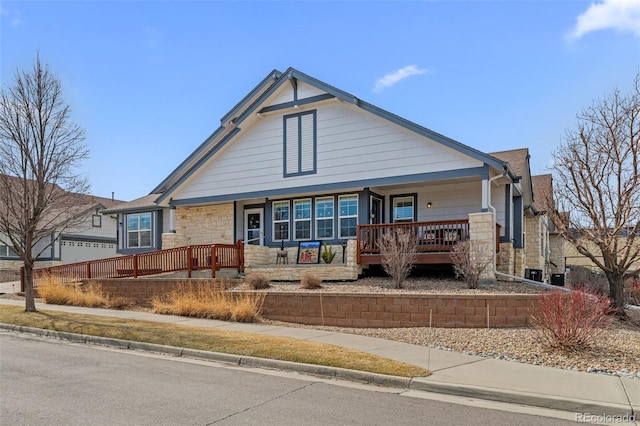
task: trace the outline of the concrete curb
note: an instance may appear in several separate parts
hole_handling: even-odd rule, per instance
[[[421,391],[508,403],[546,408],[577,413],[597,413],[610,416],[626,416],[635,414],[633,408],[629,405],[599,403],[594,401],[577,400],[496,389],[431,381],[428,377],[409,378],[317,365],[221,353],[149,343],[109,338],[34,328],[0,323],[0,330],[21,333],[27,333],[42,337],[46,337],[78,343],[98,345],[150,352],[188,358],[199,359],[252,368],[261,368],[296,372],[331,379],[351,381],[378,385],[393,388]]]
[[[473,398],[522,405],[532,406],[576,413],[600,413],[610,416],[626,416],[634,414],[631,405],[613,404],[608,404],[583,400],[576,400],[557,397],[547,397],[543,395],[501,390],[493,388],[484,388],[467,385],[430,382],[428,378],[413,378],[409,389],[415,390]]]

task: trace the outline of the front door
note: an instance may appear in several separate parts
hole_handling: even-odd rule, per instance
[[[383,218],[382,217],[382,200],[379,198],[371,195],[370,200],[370,215],[369,224],[378,224],[382,223]]]
[[[245,244],[259,245],[263,245],[264,239],[263,219],[264,215],[264,208],[254,208],[244,210],[244,238]]]

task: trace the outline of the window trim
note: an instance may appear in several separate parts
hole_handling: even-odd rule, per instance
[[[293,221],[293,241],[307,241],[312,240],[313,235],[312,231],[313,211],[313,205],[312,198],[293,199],[293,213],[292,217]],[[296,219],[296,203],[309,202],[309,218]],[[297,238],[297,233],[296,224],[300,222],[309,222],[309,238]]]
[[[399,194],[390,196],[391,218],[392,223],[398,223],[417,222],[417,193],[411,193],[409,194]],[[395,204],[396,200],[407,199],[410,198],[412,199],[413,209],[413,218],[407,221],[406,219],[400,220],[396,220],[395,209]]]
[[[315,223],[315,238],[318,240],[333,240],[335,235],[335,221],[336,211],[335,207],[336,203],[335,200],[335,196],[324,196],[320,197],[314,197]],[[331,200],[333,213],[332,217],[319,217],[318,212],[318,200]],[[320,237],[318,231],[318,223],[321,221],[325,221],[328,220],[332,220],[331,231],[331,237]]]
[[[279,200],[275,201],[272,201],[271,206],[272,237],[272,241],[276,242],[289,241],[291,240],[291,226],[290,222],[291,216],[291,200]],[[286,202],[287,206],[288,218],[283,220],[276,220],[274,212],[275,212],[274,204],[285,204]],[[275,239],[276,231],[276,224],[281,223],[287,223],[287,239]]]
[[[338,210],[337,214],[338,216],[338,239],[353,239],[357,237],[357,229],[356,231],[356,235],[350,236],[346,236],[342,235],[342,229],[341,220],[348,218],[356,218],[356,228],[358,221],[359,197],[357,193],[353,194],[344,194],[338,196]],[[356,210],[355,215],[351,215],[345,216],[341,215],[340,208],[340,203],[341,199],[346,198],[352,198],[355,197],[356,203]]]
[[[285,178],[313,174],[317,174],[317,110],[311,110],[298,113],[283,115],[283,177]],[[287,121],[293,118],[297,118],[297,167],[295,172],[288,172],[288,164],[287,160],[288,156]],[[302,133],[303,135],[302,116],[311,115],[312,117],[311,141],[312,169],[303,171],[302,163],[303,143]]]

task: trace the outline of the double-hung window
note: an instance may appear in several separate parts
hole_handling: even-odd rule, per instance
[[[339,222],[339,233],[338,238],[351,238],[356,236],[358,209],[358,195],[343,195],[338,197],[339,205],[339,214],[338,218]]]
[[[290,203],[287,199],[287,201],[275,201],[272,203],[273,213],[273,229],[274,241],[284,241],[289,240],[289,220],[290,216],[289,211],[290,207]]]
[[[311,239],[311,199],[304,199],[302,200],[294,200],[294,240],[307,240]]]
[[[316,173],[316,110],[301,113],[288,115],[284,116],[284,177],[286,177]]]
[[[334,197],[323,197],[321,198],[316,198],[315,203],[316,213],[315,217],[316,223],[316,239],[333,239],[334,231],[333,233],[334,213]]]
[[[152,224],[151,213],[127,214],[127,239],[129,248],[134,248],[151,247],[152,243]]]
[[[393,197],[393,223],[404,222],[413,222],[415,219],[415,196],[401,196],[399,197]]]

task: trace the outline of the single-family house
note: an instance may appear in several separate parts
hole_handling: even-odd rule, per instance
[[[118,253],[127,254],[190,245],[244,242],[246,270],[267,269],[277,278],[296,278],[296,259],[299,247],[315,241],[332,247],[336,253],[336,266],[315,271],[328,279],[355,279],[364,268],[382,261],[377,242],[381,234],[398,227],[412,230],[418,246],[417,264],[451,263],[449,254],[454,243],[468,238],[482,242],[495,253],[495,265],[484,278],[495,279],[494,270],[522,278],[531,257],[525,250],[540,250],[528,243],[527,218],[536,216],[527,149],[487,154],[373,105],[291,67],[283,72],[273,70],[223,117],[217,129],[146,196],[105,211],[118,216]],[[287,251],[289,265],[277,264],[279,250]]]
[[[93,260],[116,256],[116,243],[117,221],[115,216],[105,215],[104,210],[123,202],[112,198],[97,197],[92,195],[67,193],[64,206],[52,209],[42,222],[47,224],[36,232],[46,236],[39,240],[33,248],[32,252],[36,258],[35,268]],[[24,264],[15,251],[6,234],[0,233],[0,269],[7,270],[14,270],[19,268]]]

